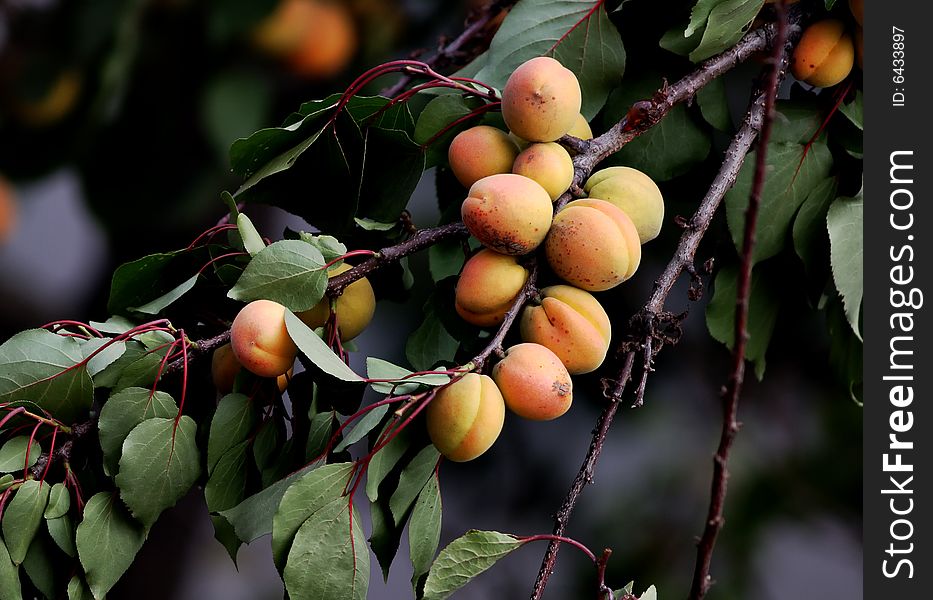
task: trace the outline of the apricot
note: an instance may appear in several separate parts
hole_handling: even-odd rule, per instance
[[[631,277],[640,263],[641,253],[640,241],[636,227],[629,217],[619,208],[605,200],[589,198],[573,201],[555,215],[551,229],[545,242],[546,257],[553,271],[567,282],[579,288],[590,291],[603,291],[614,287]]]
[[[291,368],[297,355],[297,348],[287,331],[285,323],[285,307],[275,302],[267,300],[256,300],[243,307],[235,318],[231,328],[231,346],[236,359],[249,371],[262,377],[276,377],[285,373]]]
[[[345,342],[354,339],[368,326],[374,316],[376,300],[371,283],[364,277],[350,284],[338,298],[335,303],[337,325],[341,341]],[[308,311],[301,312],[296,315],[306,324],[312,328],[324,326],[331,314],[331,307],[330,298],[326,297]],[[328,270],[329,279],[349,270],[353,267],[347,263],[343,263]]]
[[[13,233],[16,227],[17,219],[17,208],[16,199],[12,188],[4,178],[0,177],[0,244],[6,241]]]
[[[608,351],[611,337],[611,324],[608,315],[596,298],[584,290],[565,285],[555,285],[540,290],[542,299],[539,305],[529,305],[524,309],[520,323],[521,340],[542,345],[558,356],[570,374],[580,374],[592,372],[602,364]]]
[[[849,0],[849,7],[852,14],[854,18],[860,27],[863,27],[863,7],[864,3],[863,0]]]
[[[593,138],[593,133],[589,123],[582,114],[578,114],[571,129],[567,131],[567,134],[584,140],[588,140]]]
[[[519,264],[516,257],[503,254],[484,248],[468,260],[461,271],[455,294],[454,307],[463,320],[479,327],[491,327],[500,323],[522,289],[528,277],[528,271]]]
[[[553,202],[560,196],[570,187],[574,174],[573,162],[567,150],[557,143],[549,142],[531,144],[516,156],[512,169],[513,173],[527,177],[539,183],[549,195]]]
[[[224,395],[233,391],[235,379],[243,368],[233,352],[231,344],[228,343],[216,349],[212,356],[211,374],[213,383],[218,392]],[[285,392],[292,375],[292,368],[276,378],[276,383],[280,392]]]
[[[579,115],[582,102],[581,88],[574,73],[562,66],[560,62],[550,57],[537,57],[525,62],[513,71],[507,81],[502,93],[502,114],[508,128],[521,138],[534,142],[547,142],[556,141],[573,127]]]
[[[553,213],[552,203],[548,193],[541,185],[529,178],[513,174],[497,174],[479,180],[470,189],[461,207],[461,216],[469,232],[488,248],[503,254],[516,255],[527,254],[539,246],[545,238],[551,223]]]
[[[499,389],[490,377],[475,373],[468,373],[448,386],[441,389],[427,407],[426,412],[427,429],[431,440],[440,453],[450,460],[460,462],[472,460],[487,451],[497,439],[503,427],[505,414],[505,404]]]
[[[552,420],[566,413],[572,402],[572,382],[567,369],[556,354],[544,346],[534,343],[520,343],[507,350],[503,359],[497,363],[493,369],[492,376],[501,393],[507,407],[518,416],[533,420]]]
[[[840,21],[833,19],[825,19],[810,26],[804,31],[793,56],[791,68],[793,75],[798,79],[817,87],[828,87],[838,84],[848,76],[854,63],[854,47],[852,38],[845,30],[845,25]]]
[[[660,189],[650,177],[637,169],[619,166],[607,168],[593,174],[584,186],[584,190],[588,193],[589,197],[605,200],[622,209],[635,225],[642,244],[655,238],[659,234],[664,215],[664,202]]]
[[[454,174],[463,186],[469,188],[478,180],[491,175],[509,173],[519,151],[517,145],[505,132],[490,126],[476,126],[459,133],[451,143],[448,153],[449,164]]]

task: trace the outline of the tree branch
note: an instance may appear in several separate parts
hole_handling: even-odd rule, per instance
[[[732,186],[762,126],[766,95],[757,94],[742,126],[726,151],[724,161],[710,188],[693,216],[689,221],[672,258],[656,282],[651,296],[632,321],[643,325],[643,330],[623,342],[619,349],[623,364],[618,378],[603,380],[604,392],[609,402],[597,422],[590,446],[580,469],[555,516],[554,535],[562,535],[578,499],[587,483],[591,482],[606,436],[632,374],[636,353],[646,352],[645,369],[639,389],[642,394],[651,360],[669,338],[660,335],[661,344],[652,345],[658,338],[658,324],[678,323],[678,317],[663,312],[666,301],[676,281],[684,271],[693,271],[696,251],[726,193]],[[664,114],[671,109],[670,99],[685,100],[713,78],[712,73],[718,76],[752,53],[776,41],[778,34],[776,25],[770,24],[748,34],[733,48],[703,63],[696,71],[678,82],[659,91],[652,102],[636,104],[625,119],[603,136],[594,140],[597,151],[590,147],[582,160],[575,160],[577,186],[601,159],[593,159],[609,148],[621,148],[642,131],[644,120],[630,133],[624,123],[631,120],[633,113],[654,115],[660,110]],[[531,596],[532,600],[540,600],[555,566],[559,545],[552,543],[547,549]],[[803,13],[795,7],[789,13],[786,39],[796,41],[802,30]],[[782,51],[781,68],[782,75],[789,55],[790,44],[776,45]]]
[[[71,438],[60,445],[56,447],[52,455],[45,452],[41,454],[36,462],[30,469],[32,476],[37,479],[41,478],[43,473],[50,462],[53,464],[59,461],[70,461],[74,442],[86,436],[97,427],[96,418],[89,421],[72,426],[70,434]]]
[[[723,513],[729,473],[727,467],[730,451],[739,427],[736,419],[739,400],[744,380],[746,346],[748,339],[748,315],[756,229],[762,191],[766,180],[768,142],[773,123],[773,112],[778,88],[784,75],[786,55],[782,54],[787,31],[783,0],[779,0],[775,5],[778,13],[778,33],[776,46],[768,79],[762,111],[763,117],[752,187],[746,212],[741,261],[737,289],[732,369],[723,396],[723,425],[719,445],[715,455],[709,507],[704,531],[698,545],[696,562],[689,600],[703,600],[712,583],[709,574],[713,551],[718,534],[724,524]]]

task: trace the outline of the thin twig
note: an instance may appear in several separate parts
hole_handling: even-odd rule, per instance
[[[729,474],[727,466],[731,448],[739,427],[737,416],[738,405],[744,380],[746,347],[748,339],[748,313],[756,229],[761,197],[767,174],[767,152],[773,121],[774,104],[785,66],[784,42],[787,35],[787,28],[783,0],[779,0],[775,5],[778,16],[778,36],[763,100],[763,119],[759,141],[753,182],[748,205],[746,210],[741,261],[737,285],[732,368],[723,396],[723,423],[720,441],[715,455],[709,508],[703,533],[698,545],[696,562],[689,600],[703,600],[712,583],[709,574],[715,542],[724,522],[723,514]]]

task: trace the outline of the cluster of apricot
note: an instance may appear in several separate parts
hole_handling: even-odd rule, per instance
[[[854,40],[845,23],[837,19],[824,19],[809,26],[803,33],[794,53],[791,68],[793,75],[798,79],[817,87],[831,87],[843,81],[850,73],[855,62],[862,68],[863,42],[862,24],[863,20],[863,0],[849,0],[849,7],[854,19]]]
[[[533,420],[552,420],[564,414],[572,405],[572,374],[590,373],[601,365],[608,351],[611,334],[610,318],[592,292],[609,290],[631,277],[641,261],[641,244],[658,236],[665,208],[659,188],[647,175],[627,167],[613,167],[594,173],[583,187],[589,197],[570,202],[554,214],[553,202],[570,188],[575,171],[570,153],[556,141],[566,134],[586,139],[593,135],[581,111],[581,89],[575,75],[552,58],[540,57],[523,63],[511,75],[502,91],[502,114],[510,133],[490,126],[473,127],[459,134],[448,148],[451,171],[469,191],[460,211],[467,229],[484,247],[464,264],[455,292],[455,309],[464,320],[479,327],[499,326],[525,288],[529,273],[521,259],[541,246],[553,273],[566,283],[542,288],[521,314],[519,326],[522,342],[508,349],[489,375],[470,373],[439,391],[427,410],[428,432],[437,449],[450,460],[466,462],[482,454],[495,442],[503,426],[506,407],[519,416]]]

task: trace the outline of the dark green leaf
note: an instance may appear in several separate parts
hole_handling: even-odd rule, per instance
[[[729,109],[725,83],[722,76],[714,79],[698,91],[696,98],[703,118],[711,125],[721,131],[731,131],[733,126]]]
[[[431,369],[435,364],[442,362],[453,363],[459,343],[447,330],[437,315],[433,306],[433,302],[429,301],[425,306],[425,317],[423,322],[409,338],[406,344],[406,357],[413,367],[419,371]]]
[[[128,307],[128,310],[148,315],[157,315],[192,289],[198,281],[199,275],[195,274],[188,279],[159,297],[141,306],[135,307]]]
[[[63,516],[55,519],[47,519],[46,524],[50,536],[59,548],[70,557],[77,557],[77,552],[75,542],[75,531],[73,521],[70,515],[67,514]]]
[[[857,337],[848,322],[841,300],[836,297],[827,304],[826,313],[829,342],[829,363],[847,391],[850,398],[861,406],[863,400],[863,358],[864,350],[862,341]]]
[[[47,504],[51,486],[34,480],[26,480],[16,491],[3,513],[2,526],[3,538],[13,564],[20,564],[24,559],[30,545],[38,530],[42,520],[42,516]]]
[[[822,262],[826,262],[824,254],[829,252],[823,252],[824,246],[828,251],[828,236],[826,226],[826,215],[830,205],[836,197],[836,183],[834,179],[827,179],[814,187],[803,204],[794,220],[793,229],[793,239],[795,251],[802,261],[808,274],[819,273]]]
[[[367,357],[367,374],[369,379],[381,380],[370,384],[377,393],[383,394],[402,395],[414,393],[425,387],[435,387],[445,385],[450,381],[450,376],[443,374],[425,374],[413,376],[413,372],[384,360],[373,357]]]
[[[78,554],[90,589],[97,600],[102,600],[106,594],[120,578],[133,561],[146,538],[148,530],[132,519],[115,494],[101,492],[90,498],[85,507],[83,520],[78,526],[76,532],[76,543]]]
[[[855,198],[837,198],[828,210],[826,221],[831,245],[831,261],[833,277],[836,287],[843,299],[846,317],[855,334],[861,339],[859,320],[864,286],[863,274],[863,199],[861,195]]]
[[[224,516],[217,514],[210,515],[214,531],[214,536],[217,541],[222,544],[236,566],[238,552],[241,542],[237,536],[234,528]]]
[[[182,416],[178,422],[168,418],[151,418],[142,422],[133,429],[124,441],[122,455],[119,462],[119,472],[115,478],[121,497],[136,518],[146,525],[152,525],[164,509],[172,506],[187,493],[200,474],[200,457],[195,441],[197,426],[189,416]]]
[[[366,491],[368,498],[375,503],[379,497],[379,487],[381,483],[402,457],[410,446],[410,439],[404,430],[398,434],[383,448],[372,457],[366,472]],[[394,424],[390,421],[383,427],[382,436]]]
[[[414,141],[420,145],[425,145],[442,130],[449,128],[444,134],[437,137],[425,150],[427,168],[447,163],[447,150],[452,139],[460,132],[477,123],[472,120],[464,122],[456,126],[450,126],[456,121],[470,114],[472,110],[484,104],[481,100],[456,94],[444,94],[433,99],[427,104],[418,117],[414,133]]]
[[[370,564],[369,553],[359,516],[345,498],[338,498],[312,514],[301,526],[294,538],[283,573],[286,589],[290,597],[305,600],[365,600],[368,589]]]
[[[313,416],[310,423],[306,448],[306,460],[314,460],[321,458],[333,433],[333,426],[336,419],[336,411],[327,411]]]
[[[513,536],[492,531],[482,531],[472,530],[455,540],[441,551],[430,570],[425,585],[423,600],[444,600],[462,587],[472,579],[493,566],[496,562],[521,546],[522,542]]]
[[[413,585],[417,585],[417,580],[424,574],[428,572],[438,547],[440,539],[442,515],[442,502],[439,485],[439,479],[436,473],[428,481],[420,493],[412,511],[409,527],[409,538],[410,556],[413,567]]]
[[[210,512],[217,512],[234,507],[243,500],[247,477],[248,463],[249,441],[243,441],[227,450],[221,457],[211,473],[204,490],[206,504]]]
[[[75,575],[69,582],[67,589],[67,594],[68,600],[94,600],[94,597],[91,591],[80,575]]]
[[[71,503],[71,498],[68,489],[61,483],[56,483],[51,488],[48,503],[44,513],[45,519],[56,519],[62,517],[69,511]]]
[[[132,430],[143,421],[153,417],[174,418],[178,410],[176,403],[168,393],[158,391],[153,394],[152,389],[129,387],[111,395],[101,410],[98,424],[100,445],[103,452],[105,472],[111,476],[117,473],[124,442]]]
[[[87,368],[90,375],[94,378],[121,357],[126,352],[127,346],[126,342],[114,342],[112,338],[92,338],[88,340],[80,340],[80,344],[83,358],[88,359]]]
[[[289,334],[300,350],[308,359],[324,372],[342,381],[349,382],[364,382],[362,378],[354,372],[331,350],[317,334],[293,314],[287,310],[285,317],[286,326]]]
[[[8,473],[0,476],[0,492],[2,492],[12,486],[12,485],[17,479],[11,474]]]
[[[434,245],[429,248],[428,253],[430,274],[434,282],[438,282],[445,278],[455,276],[459,274],[466,260],[463,247],[459,241],[445,241]]]
[[[18,567],[11,560],[9,553],[5,544],[0,539],[0,596],[5,600],[22,600],[20,579],[19,581]]]
[[[67,576],[67,571],[63,572],[59,568],[65,565],[54,564],[53,560],[59,556],[56,548],[51,540],[40,532],[33,540],[21,566],[35,587],[47,598],[57,598],[59,590],[66,586],[63,577]]]
[[[29,436],[17,436],[6,441],[0,449],[0,472],[5,473],[9,473],[22,471],[31,467],[37,462],[41,452],[41,445],[34,440],[30,446],[29,441]],[[29,465],[25,464],[27,447],[29,447]]]
[[[397,488],[390,499],[390,508],[396,525],[401,524],[409,509],[435,470],[440,455],[433,445],[428,445],[420,451],[402,471]]]
[[[260,492],[248,497],[234,508],[222,511],[221,515],[226,518],[235,529],[237,537],[242,541],[248,543],[262,536],[272,532],[273,518],[283,495],[291,484],[307,472],[320,466],[320,463],[314,463],[274,483]]]
[[[371,532],[370,545],[380,565],[384,580],[388,581],[391,566],[398,552],[404,527],[394,525],[386,500],[379,501],[370,503]]]
[[[697,4],[715,4],[708,16],[700,45],[690,53],[689,57],[693,62],[698,62],[721,52],[734,45],[744,34],[763,5],[763,0],[714,0],[707,2],[701,1]]]
[[[381,222],[395,223],[406,206],[420,179],[425,168],[425,156],[419,145],[413,142],[407,133],[403,131],[370,127],[365,130],[364,135],[365,147],[357,215]]]
[[[294,311],[308,310],[314,306],[323,298],[327,283],[327,275],[324,269],[325,262],[319,250],[311,245],[299,240],[281,240],[266,247],[253,257],[234,287],[229,291],[228,296],[233,299],[247,302],[259,299],[268,299],[279,303]]]
[[[284,494],[273,519],[272,530],[272,551],[275,564],[281,572],[284,568],[295,536],[304,522],[318,511],[333,501],[344,496],[354,471],[354,463],[338,463],[321,467],[306,474],[291,485]]]
[[[226,395],[220,400],[211,422],[207,451],[207,461],[208,473],[211,473],[222,455],[239,443],[245,441],[255,426],[256,418],[251,399],[243,394],[236,393]]]
[[[59,419],[67,423],[75,422],[89,411],[93,400],[93,384],[85,365],[77,366],[83,359],[81,349],[75,338],[60,336],[43,329],[32,329],[15,334],[0,346],[0,403],[28,400],[33,402]]]
[[[844,103],[839,106],[839,111],[853,124],[860,130],[864,130],[863,119],[863,95],[861,90],[856,90],[856,94],[853,100],[848,103]]]
[[[358,420],[356,424],[343,438],[339,444],[334,448],[333,452],[337,453],[342,451],[361,440],[377,427],[389,409],[389,405],[384,405],[368,411],[363,417]]]

